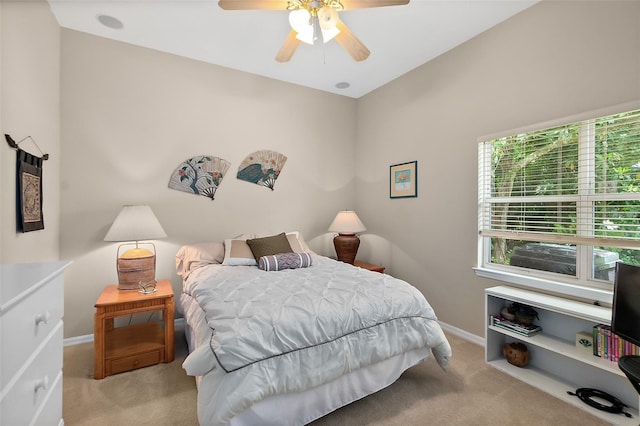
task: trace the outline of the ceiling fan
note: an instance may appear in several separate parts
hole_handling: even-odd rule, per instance
[[[290,60],[301,41],[310,44],[321,38],[325,43],[334,38],[356,61],[362,61],[368,58],[370,51],[349,29],[338,17],[338,12],[344,10],[409,4],[409,0],[219,0],[218,5],[225,10],[290,10],[289,21],[292,29],[275,58],[279,62],[286,62]]]

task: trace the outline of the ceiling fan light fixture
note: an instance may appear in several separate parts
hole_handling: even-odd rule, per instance
[[[306,28],[302,31],[296,33],[296,38],[301,41],[307,44],[312,45],[314,44],[314,36],[313,27],[308,27],[310,28]]]
[[[290,10],[289,18],[292,29],[288,34],[283,45],[276,55],[275,60],[279,62],[289,62],[301,41],[311,44],[322,36],[325,43],[335,37],[338,43],[354,60],[359,62],[367,59],[371,52],[351,31],[338,17],[338,12],[347,9],[357,9],[373,7],[395,6],[408,4],[411,0],[218,0],[219,7],[225,10]],[[322,30],[329,31],[322,35]],[[347,8],[342,2],[347,2]],[[333,31],[332,27],[340,31]],[[300,16],[306,18],[300,20]]]
[[[338,13],[336,9],[328,6],[324,6],[318,10],[317,13],[319,23],[322,33],[324,44],[331,40],[341,32],[337,27],[338,17]]]
[[[340,30],[334,27],[335,28],[324,30],[326,29],[322,29],[323,40],[325,44],[326,43],[334,38],[340,33]]]
[[[338,17],[338,13],[336,9],[326,6],[324,6],[318,10],[317,14],[319,19],[320,27],[324,30],[331,30],[336,28]]]
[[[311,27],[311,16],[309,12],[305,9],[301,8],[301,9],[292,10],[289,15],[289,21],[291,28],[297,32],[303,32],[306,27]]]
[[[292,29],[297,33],[296,38],[301,41],[308,44],[313,45],[321,33],[323,42],[326,43],[334,38],[341,32],[336,26],[324,25],[322,20],[320,18],[312,17],[310,13],[305,9],[298,9],[290,12],[289,21]]]
[[[301,9],[292,10],[289,15],[289,22],[292,29],[297,33],[296,38],[303,42],[313,45],[314,33],[314,29],[311,23],[311,15],[306,9],[300,8]]]

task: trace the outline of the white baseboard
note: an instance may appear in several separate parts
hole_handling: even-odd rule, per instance
[[[459,328],[455,327],[443,322],[438,322],[443,330],[459,337],[472,343],[479,345],[483,347],[485,346],[485,340],[484,338],[468,332]]]
[[[87,334],[89,335],[77,336],[78,337],[65,338],[63,341],[63,346],[70,346],[75,345],[92,342],[94,341],[94,334]],[[175,328],[179,327],[183,327],[185,322],[183,318],[175,318],[174,321],[174,326]]]
[[[92,334],[87,334],[89,335],[77,336],[78,337],[65,338],[63,341],[63,346],[69,346],[92,342],[94,341],[94,335]]]

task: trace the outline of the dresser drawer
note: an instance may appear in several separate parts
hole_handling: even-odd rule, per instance
[[[3,313],[0,323],[0,346],[2,350],[2,360],[0,367],[0,388],[4,388],[19,372],[20,368],[31,355],[60,322],[63,315],[63,308],[64,304],[63,295],[64,287],[63,276],[59,275],[43,286],[39,288],[27,297],[20,303],[13,306]]]
[[[62,424],[62,417],[63,407],[62,403],[63,395],[63,373],[60,371],[57,379],[54,383],[52,389],[42,407],[41,411],[37,413],[33,423],[33,425],[38,426],[61,425]]]
[[[30,361],[19,377],[7,388],[3,389],[3,397],[0,403],[0,425],[29,425],[35,413],[41,410],[51,393],[52,387],[54,388],[61,379],[61,373],[63,362],[62,342],[63,338],[63,323],[59,321],[51,336]],[[57,400],[60,405],[62,400]]]
[[[108,375],[115,374],[160,363],[163,359],[163,352],[159,350],[137,355],[114,359],[106,361],[106,374]]]

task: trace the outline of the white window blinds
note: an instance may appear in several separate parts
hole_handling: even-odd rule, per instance
[[[532,241],[614,247],[640,248],[640,110],[636,110],[555,127],[503,137],[479,143],[479,229],[482,236]]]

